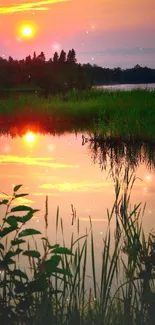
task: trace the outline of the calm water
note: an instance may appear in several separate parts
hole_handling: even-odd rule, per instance
[[[112,90],[128,90],[128,91],[136,89],[144,89],[151,90],[155,89],[155,83],[151,83],[153,84],[123,84],[119,85],[103,86],[98,86],[95,88],[100,88]]]
[[[146,147],[143,153],[140,149],[135,149],[135,152],[128,154],[133,148],[127,148],[125,160],[123,149],[119,148],[112,153],[110,148],[105,154],[105,148],[94,149],[91,142],[87,142],[82,146],[82,135],[68,134],[59,137],[57,136],[35,134],[34,141],[31,143],[26,140],[25,136],[14,138],[4,136],[0,136],[0,190],[11,195],[14,185],[23,184],[22,192],[29,192],[29,197],[19,199],[18,203],[30,205],[41,210],[31,222],[31,226],[43,230],[44,228],[44,217],[45,196],[49,195],[49,234],[55,234],[55,218],[57,206],[60,206],[60,215],[64,221],[68,239],[73,229],[71,225],[71,203],[75,207],[81,223],[81,232],[85,232],[85,228],[89,226],[89,215],[92,218],[94,227],[96,245],[100,245],[102,236],[105,232],[107,221],[107,217],[106,210],[111,208],[114,200],[114,184],[109,172],[114,162],[113,170],[115,170],[116,163],[113,161],[120,161],[124,167],[127,160],[130,166],[135,165],[135,173],[138,178],[134,186],[132,193],[132,203],[147,202],[146,212],[143,221],[144,228],[148,231],[155,226],[155,202],[154,198],[155,188],[155,175],[153,169],[148,168],[150,162],[149,153],[149,149]],[[4,198],[5,195],[1,192],[0,199]],[[115,228],[115,219],[111,225]]]

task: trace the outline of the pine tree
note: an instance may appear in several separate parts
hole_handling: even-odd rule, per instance
[[[53,56],[53,61],[54,63],[58,63],[59,59],[58,53],[56,51]]]
[[[70,63],[74,63],[75,65],[76,61],[76,54],[74,49],[71,50],[70,49],[67,55],[67,62]]]
[[[31,55],[28,55],[25,59],[25,63],[28,64],[32,63],[31,62]]]
[[[39,54],[41,55],[38,55],[37,59],[41,60],[41,61],[45,62],[46,58],[45,59],[45,55],[43,51]]]
[[[9,63],[13,63],[14,61],[12,57],[10,56],[9,55],[8,61]]]
[[[36,60],[36,52],[34,50],[33,56],[33,60]]]
[[[66,61],[66,53],[62,50],[60,54],[59,61],[61,63],[65,63]]]

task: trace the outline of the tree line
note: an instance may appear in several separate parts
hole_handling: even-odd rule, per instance
[[[56,51],[51,59],[47,60],[43,51],[38,56],[35,51],[32,56],[30,55],[24,59],[18,60],[14,60],[10,55],[8,59],[0,58],[0,90],[16,88],[23,88],[33,89],[37,87],[42,90],[45,94],[60,92],[65,92],[74,88],[81,89],[87,89],[92,87],[92,85],[124,83],[147,83],[155,82],[155,70],[137,65],[133,68],[124,70],[118,67],[114,69],[103,68],[96,65],[77,63],[76,54],[75,49],[70,49],[67,54],[63,49],[59,55]]]
[[[90,87],[90,84],[83,67],[77,63],[75,50],[69,50],[67,54],[62,50],[59,56],[57,52],[54,53],[53,57],[48,60],[46,60],[44,52],[41,52],[38,56],[34,51],[32,58],[29,54],[25,59],[19,60],[14,60],[10,55],[8,61],[0,56],[0,89],[6,89],[23,87],[23,89],[27,87],[31,88],[35,87],[39,87],[46,93],[52,93],[69,90],[75,87],[79,89]]]
[[[96,65],[84,64],[83,67],[86,72],[87,75],[91,76],[92,80],[93,80],[93,84],[98,85],[105,85],[120,84],[124,84],[151,83],[155,83],[155,69],[152,69],[145,66],[144,68],[137,64],[133,68],[127,69],[122,69],[119,67],[113,69],[105,68],[100,67]]]

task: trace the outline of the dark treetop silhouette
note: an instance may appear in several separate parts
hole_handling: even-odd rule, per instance
[[[155,82],[155,70],[137,65],[134,68],[123,70],[119,67],[114,69],[102,68],[95,65],[77,63],[75,50],[73,49],[66,54],[63,49],[59,55],[56,51],[51,59],[46,60],[44,52],[42,52],[38,55],[34,52],[33,56],[28,55],[25,59],[19,60],[15,60],[9,55],[8,61],[0,56],[0,90],[2,92],[17,88],[21,91],[27,91],[42,90],[45,95],[52,93],[64,92],[74,88],[81,89],[85,89],[89,88],[93,85],[106,84],[131,83],[151,83]]]

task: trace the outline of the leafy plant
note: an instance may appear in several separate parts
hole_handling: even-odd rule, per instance
[[[27,206],[21,205],[12,208],[11,205],[16,198],[23,196],[23,194],[16,194],[21,187],[21,184],[14,187],[13,195],[10,200],[5,200],[1,201],[1,205],[5,205],[6,209],[5,216],[0,231],[0,274],[1,278],[0,285],[0,324],[11,324],[13,319],[16,323],[19,319],[23,322],[31,323],[38,311],[40,314],[40,309],[44,303],[45,298],[53,303],[54,303],[54,297],[59,294],[59,291],[54,289],[52,284],[51,277],[59,278],[62,281],[71,276],[70,268],[61,267],[62,256],[67,254],[72,255],[71,251],[65,247],[51,246],[47,238],[41,238],[44,250],[42,255],[37,249],[31,249],[26,237],[32,236],[33,240],[35,235],[41,235],[40,231],[34,229],[28,228],[23,229],[29,220],[33,218],[34,214],[38,211]],[[28,262],[31,272],[26,272],[24,268],[22,269],[18,262],[22,255],[28,258]],[[16,216],[11,213],[20,213]]]

